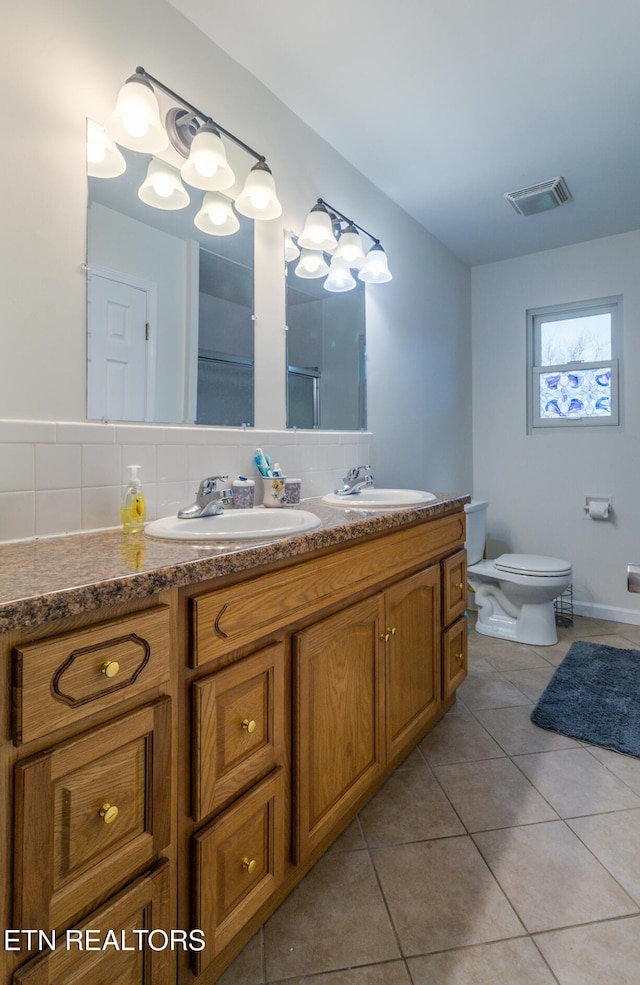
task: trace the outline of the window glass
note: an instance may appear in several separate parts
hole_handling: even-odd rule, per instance
[[[528,311],[528,429],[530,433],[539,428],[612,424],[619,424],[619,393],[618,382],[620,347],[621,298],[612,298]]]

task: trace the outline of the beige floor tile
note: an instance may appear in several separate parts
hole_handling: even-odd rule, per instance
[[[401,957],[368,853],[363,851],[325,854],[263,927],[267,982],[358,965],[372,964]]]
[[[408,965],[414,985],[556,985],[556,981],[533,943],[527,937],[494,943],[478,945],[462,949],[408,959]]]
[[[215,985],[264,985],[265,981],[264,972],[263,945],[263,935],[261,929],[250,941],[217,981]]]
[[[523,935],[522,925],[470,838],[466,836],[373,850],[372,855],[404,956],[429,953],[443,949]]]
[[[366,845],[358,819],[356,817],[347,827],[343,832],[329,848],[327,852],[338,852],[351,851],[366,848]]]
[[[420,744],[419,748],[426,760],[431,766],[440,764],[485,759],[503,756],[502,750],[464,705],[458,703],[435,727]]]
[[[286,980],[286,985],[411,985],[409,974],[405,965],[404,961],[394,961],[357,968],[346,968],[338,971]]]
[[[637,905],[562,821],[552,821],[521,827],[475,834],[474,839],[500,885],[528,930],[534,932],[605,919],[637,912]]]
[[[532,722],[530,716],[534,704],[524,706],[517,706],[509,708],[477,710],[476,716],[483,726],[499,744],[507,755],[512,756],[557,749],[578,747],[579,743],[572,739],[539,727]]]
[[[468,831],[472,832],[557,819],[556,813],[514,764],[507,758],[438,767],[433,771]]]
[[[505,671],[504,676],[524,694],[529,701],[536,702],[544,691],[555,672],[556,668],[547,662],[544,667],[518,671]]]
[[[604,634],[588,641],[599,644],[624,649],[632,649],[636,648],[628,638],[620,634]]]
[[[563,661],[573,641],[569,639],[559,639],[558,643],[553,645],[548,646],[532,647],[542,657],[548,662],[557,667]]]
[[[622,811],[573,819],[567,822],[571,828],[635,901],[640,905],[640,855],[638,848],[640,841],[640,809],[627,811]]]
[[[486,657],[487,662],[493,666],[495,670],[502,672],[520,671],[538,668],[549,669],[549,661],[541,653],[530,647],[517,644],[510,644],[510,650],[502,649]]]
[[[640,797],[640,759],[591,745],[585,744],[584,749],[595,758],[633,790]]]
[[[572,817],[630,808],[640,807],[640,798],[624,783],[582,747],[514,757],[514,761],[562,818]]]
[[[632,648],[636,648],[640,647],[640,625],[618,624],[615,631],[619,635],[628,640],[632,644]]]
[[[458,689],[458,698],[472,711],[483,708],[493,708],[529,704],[529,699],[501,673],[494,673],[470,674]]]
[[[371,847],[377,847],[451,836],[466,833],[463,826],[430,770],[423,765],[420,769],[398,771],[389,778],[381,789],[360,813],[359,818],[367,843]]]
[[[640,980],[640,917],[633,917],[542,934],[535,937],[535,942],[542,952],[561,985],[637,985]]]

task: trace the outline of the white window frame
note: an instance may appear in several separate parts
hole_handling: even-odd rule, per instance
[[[546,431],[551,428],[563,428],[615,426],[620,425],[620,364],[622,356],[622,296],[610,297],[527,310],[527,430],[529,434]],[[611,373],[611,414],[606,416],[596,416],[557,418],[544,418],[540,417],[539,381],[540,375],[556,372],[567,372],[594,368],[609,369]],[[540,366],[541,348],[539,325],[544,323],[607,313],[611,315],[611,358],[590,362],[574,362],[551,366]]]

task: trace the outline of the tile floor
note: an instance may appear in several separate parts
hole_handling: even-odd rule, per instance
[[[612,646],[640,648],[640,627],[575,617],[573,627],[561,630],[557,646],[539,648],[485,638],[472,631],[469,638],[469,676],[458,692],[458,703],[405,761],[226,971],[218,985],[508,985],[640,985],[640,761],[565,738],[532,725],[530,711],[573,639],[595,638]]]

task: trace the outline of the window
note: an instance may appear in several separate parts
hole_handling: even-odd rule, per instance
[[[528,429],[530,433],[542,428],[571,426],[617,425],[619,421],[618,365],[621,345],[621,318],[622,298],[616,297],[527,311],[528,337]]]

